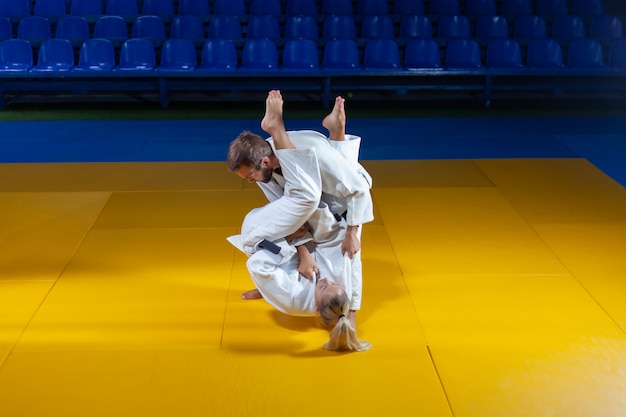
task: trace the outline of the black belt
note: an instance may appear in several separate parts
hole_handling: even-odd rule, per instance
[[[346,220],[347,212],[347,210],[340,214],[335,213],[333,214],[337,222],[340,222],[342,218],[345,220]]]
[[[276,254],[280,253],[281,247],[272,242],[265,239],[264,239],[258,244],[259,248],[260,248],[268,250],[273,253]]]

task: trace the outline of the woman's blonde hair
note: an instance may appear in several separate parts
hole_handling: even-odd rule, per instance
[[[330,330],[329,340],[322,348],[332,351],[364,351],[372,348],[369,343],[359,339],[356,330],[352,325],[348,317],[350,310],[350,299],[344,289],[335,296],[318,304],[318,308],[321,319],[325,325],[334,327]]]

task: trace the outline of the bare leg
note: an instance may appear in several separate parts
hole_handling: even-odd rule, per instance
[[[268,94],[266,101],[266,112],[261,122],[261,128],[270,135],[272,136],[274,143],[276,149],[293,149],[295,148],[289,139],[284,125],[283,114],[283,100],[280,91],[276,90],[272,90]]]
[[[244,300],[248,300],[264,298],[261,294],[258,290],[259,289],[254,289],[245,292],[241,294],[241,298]]]
[[[330,114],[323,119],[322,124],[329,132],[329,136],[330,140],[341,141],[345,140],[345,130],[346,122],[345,105],[344,107],[345,100],[343,97],[338,96],[335,100],[334,106]]]

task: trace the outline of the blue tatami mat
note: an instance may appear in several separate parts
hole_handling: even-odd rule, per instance
[[[361,160],[536,158],[585,158],[622,185],[626,187],[626,120],[619,117],[547,118],[431,118],[349,119],[348,131],[363,137]],[[73,121],[4,122],[0,126],[0,163],[71,162],[225,161],[227,144],[242,130],[250,130],[261,134],[259,119],[245,120]],[[287,130],[307,129],[323,130],[320,120],[287,120]]]

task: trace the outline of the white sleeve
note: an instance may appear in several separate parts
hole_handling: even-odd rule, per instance
[[[316,211],[321,195],[321,182],[315,149],[286,149],[277,151],[276,155],[280,161],[283,174],[286,180],[285,193],[282,197],[248,213],[243,222],[241,232],[244,251],[249,254],[254,253],[259,242],[264,239],[272,241],[283,238],[293,233],[306,222],[309,217]]]
[[[269,201],[274,201],[280,199],[284,194],[284,189],[274,180],[269,181],[271,182],[265,183],[261,182],[257,182],[257,184],[264,194]]]
[[[320,167],[324,194],[325,193],[335,198],[339,197],[345,200],[343,204],[345,210],[347,210],[347,215],[346,219],[349,225],[358,225],[373,221],[373,204],[370,192],[371,184],[371,177],[357,164],[346,161],[341,154],[331,147],[324,147],[323,149],[317,148]]]
[[[365,178],[371,189],[372,185],[372,179],[370,175],[366,170],[359,162],[359,158],[361,142],[361,137],[355,135],[347,134],[346,133],[345,140],[341,141],[329,141],[330,145],[335,149],[349,162],[355,164],[355,168],[359,174]]]
[[[329,144],[335,149],[348,161],[352,163],[358,163],[360,150],[361,141],[361,137],[354,135],[346,135],[345,140],[341,141],[329,140]]]
[[[296,316],[315,316],[314,288],[316,284],[299,275],[297,270],[298,264],[298,257],[296,253],[291,257],[286,259],[267,251],[259,251],[249,258],[246,265],[256,287],[268,303],[278,310],[286,314]]]

